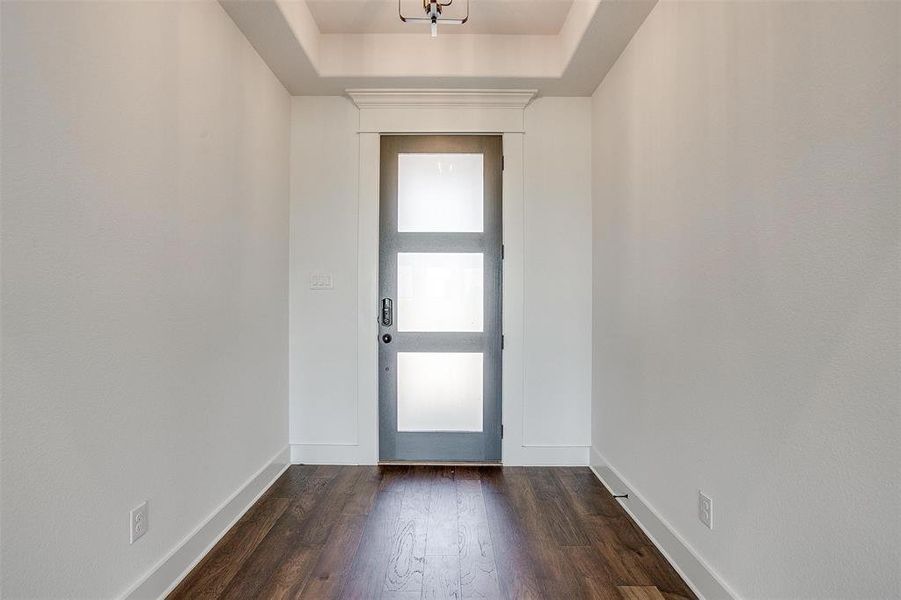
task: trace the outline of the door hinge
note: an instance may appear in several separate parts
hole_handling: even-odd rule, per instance
[[[502,167],[502,172],[505,168],[505,158],[506,157],[502,156],[502,161],[501,159]]]
[[[504,426],[502,423],[500,427],[501,439],[505,438],[504,437]]]
[[[505,247],[502,243],[501,250],[501,259],[504,260],[505,256]]]
[[[503,333],[501,336],[501,349],[503,350],[505,346],[505,339]]]

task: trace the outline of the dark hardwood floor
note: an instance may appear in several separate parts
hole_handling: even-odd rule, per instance
[[[409,466],[355,467],[333,466],[292,466],[225,536],[168,598],[186,599],[331,598],[400,600],[454,598],[658,600],[696,597],[588,468],[532,468]]]

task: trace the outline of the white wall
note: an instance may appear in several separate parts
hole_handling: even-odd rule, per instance
[[[2,594],[4,598],[111,598],[125,592],[287,444],[288,156],[289,96],[216,2],[2,2],[2,413]],[[128,510],[148,498],[150,531],[132,546],[128,538]]]
[[[899,170],[899,3],[665,2],[659,3],[593,96],[594,307],[593,462],[607,461],[742,598],[893,598],[901,596],[899,450]],[[706,530],[695,516],[699,488],[714,500],[714,529]]]
[[[291,146],[291,232],[290,439],[292,444],[314,444],[341,445],[357,443],[357,282],[358,110],[349,99],[337,97],[293,97],[292,103]],[[311,274],[332,273],[334,287],[330,290],[311,290],[310,285]]]
[[[369,425],[361,416],[357,383],[357,316],[358,150],[358,111],[348,99],[337,97],[294,97],[292,134],[291,392],[291,443],[302,448],[303,461],[354,462],[376,453],[354,447],[370,443]],[[590,385],[590,282],[589,99],[548,98],[536,101],[525,110],[525,325],[524,362],[535,373],[526,375],[521,415],[522,446],[575,448],[586,462],[589,443]],[[313,272],[332,273],[334,290],[310,291],[310,277]],[[545,322],[548,308],[559,316],[555,327]],[[554,453],[570,460],[574,453]]]
[[[524,378],[523,441],[526,446],[590,446],[591,303],[590,98],[539,98],[525,110],[524,167],[525,210],[524,297]]]

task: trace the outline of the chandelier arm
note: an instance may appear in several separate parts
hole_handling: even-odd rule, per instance
[[[448,24],[465,24],[468,20],[469,16],[470,4],[470,0],[466,0],[466,12],[465,16],[461,19],[448,19]],[[446,6],[451,4],[454,0],[450,0]]]

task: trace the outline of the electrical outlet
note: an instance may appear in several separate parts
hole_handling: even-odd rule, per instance
[[[331,273],[312,273],[310,281],[310,289],[317,290],[333,289],[333,277]]]
[[[141,504],[130,511],[130,544],[134,543],[147,532],[149,526],[148,515],[148,504],[146,500]]]
[[[698,494],[698,517],[702,524],[706,526],[707,528],[712,529],[712,500],[703,493],[699,491]]]

